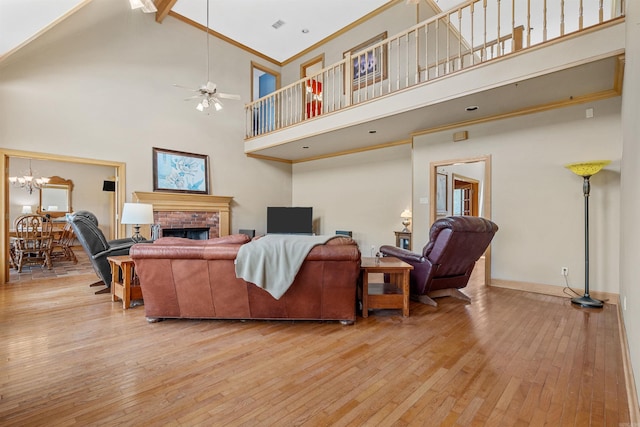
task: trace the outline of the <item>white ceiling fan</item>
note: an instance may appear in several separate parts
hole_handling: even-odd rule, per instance
[[[196,107],[197,110],[202,112],[212,106],[218,111],[222,109],[223,105],[220,99],[240,100],[241,99],[239,95],[218,92],[216,83],[211,82],[209,76],[210,61],[209,56],[209,0],[207,0],[206,22],[207,52],[207,83],[196,89],[174,84],[174,86],[183,88],[195,92],[199,92],[195,95],[187,98],[184,100],[187,101],[194,99],[200,99],[200,101]]]

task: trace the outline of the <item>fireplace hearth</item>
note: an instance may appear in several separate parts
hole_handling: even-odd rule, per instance
[[[209,238],[209,228],[190,227],[188,228],[163,228],[161,231],[162,237],[179,237],[191,239],[196,240],[205,240]]]

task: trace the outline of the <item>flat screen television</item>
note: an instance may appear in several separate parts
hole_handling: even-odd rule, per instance
[[[313,228],[312,207],[267,207],[267,234],[300,234],[313,235]]]

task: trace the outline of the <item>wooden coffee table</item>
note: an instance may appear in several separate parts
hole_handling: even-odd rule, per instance
[[[409,294],[410,272],[413,268],[413,266],[394,257],[384,257],[380,258],[366,257],[361,257],[361,288],[359,288],[362,305],[362,316],[367,318],[369,309],[402,309],[402,313],[404,317],[409,317]],[[390,275],[390,283],[369,283],[369,273],[381,273]]]

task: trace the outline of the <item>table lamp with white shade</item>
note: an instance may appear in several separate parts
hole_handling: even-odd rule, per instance
[[[578,297],[571,299],[572,303],[585,307],[594,307],[596,308],[603,307],[603,301],[591,298],[589,291],[589,203],[588,203],[590,192],[590,177],[599,172],[602,168],[611,162],[608,160],[595,161],[575,163],[565,165],[565,167],[583,178],[584,211],[585,241],[585,288],[583,297]]]
[[[133,224],[134,232],[132,239],[137,243],[146,239],[140,234],[140,225],[145,224],[151,224],[154,222],[153,213],[153,204],[133,203],[124,203],[121,221],[122,224]]]
[[[29,214],[33,213],[32,206],[30,205],[25,205],[23,206],[22,207],[22,214]]]
[[[411,223],[412,213],[410,210],[406,209],[401,213],[401,218],[403,219],[402,223],[404,227],[405,228],[401,231],[403,232],[409,232],[411,231],[407,228]]]

